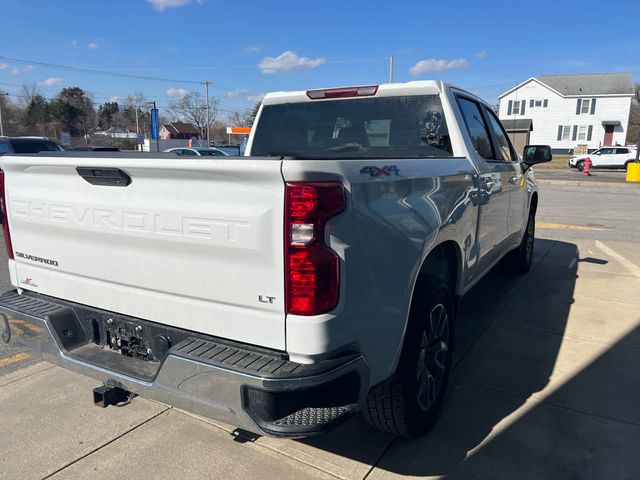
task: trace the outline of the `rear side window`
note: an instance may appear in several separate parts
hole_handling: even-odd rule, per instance
[[[497,159],[507,162],[510,162],[514,160],[512,153],[510,142],[506,133],[494,114],[487,109],[485,109],[486,117],[487,117],[494,135],[499,150]]]
[[[297,156],[311,158],[340,158],[435,157],[452,156],[452,150],[445,118],[438,95],[383,97],[305,102],[264,106],[255,133],[251,154],[258,156]]]
[[[475,149],[484,159],[495,159],[492,148],[490,135],[477,103],[462,97],[458,97],[458,102],[469,134]]]
[[[33,139],[12,139],[11,142],[14,152],[19,154],[24,153],[36,153],[44,151],[62,151],[62,148],[54,142],[49,140]]]

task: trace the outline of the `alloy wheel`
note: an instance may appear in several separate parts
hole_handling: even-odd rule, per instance
[[[420,346],[417,373],[417,398],[420,409],[424,412],[428,412],[436,402],[445,380],[449,362],[450,326],[449,318],[446,309],[443,304],[438,304],[430,311],[427,327],[423,333]]]

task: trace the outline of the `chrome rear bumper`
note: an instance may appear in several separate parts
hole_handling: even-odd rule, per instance
[[[0,330],[5,330],[4,324],[9,325],[11,341],[41,353],[45,360],[102,382],[117,382],[130,392],[149,398],[256,433],[284,437],[300,437],[320,433],[336,425],[357,411],[364,401],[368,390],[368,369],[362,356],[352,354],[313,365],[298,364],[287,360],[285,354],[184,331],[170,333],[175,340],[161,358],[148,362],[118,354],[99,343],[101,322],[104,318],[116,316],[150,329],[162,329],[162,325],[116,314],[41,295],[12,291],[0,296]]]

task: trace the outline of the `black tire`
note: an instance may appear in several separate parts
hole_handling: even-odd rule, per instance
[[[520,244],[517,248],[506,255],[503,262],[508,271],[514,274],[521,275],[528,273],[531,267],[535,242],[535,212],[530,212],[524,234]]]
[[[370,391],[364,410],[365,418],[376,428],[395,435],[405,437],[413,437],[428,431],[436,421],[443,401],[450,372],[453,341],[453,327],[455,312],[453,297],[449,289],[444,283],[433,278],[426,278],[417,285],[413,300],[403,347],[397,370],[392,379]]]
[[[584,161],[580,161],[576,164],[576,167],[581,173],[584,169]]]

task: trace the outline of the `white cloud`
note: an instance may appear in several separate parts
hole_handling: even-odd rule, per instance
[[[189,94],[189,91],[183,88],[178,88],[172,87],[166,90],[166,95],[170,97],[179,97],[181,98]]]
[[[96,43],[94,42],[90,42],[87,44],[87,48],[90,49],[96,49],[100,46]]]
[[[474,57],[478,59],[482,59],[486,57],[488,53],[486,50],[481,50],[473,55]]]
[[[226,93],[226,97],[231,98],[235,98],[239,97],[246,96],[249,92],[245,90],[231,90]]]
[[[245,98],[249,101],[254,102],[262,101],[265,96],[265,94],[264,93],[261,93],[253,95],[249,95]]]
[[[253,46],[249,46],[245,47],[245,51],[248,52],[260,52],[263,48],[263,46],[261,45],[251,45]]]
[[[64,79],[59,77],[50,77],[41,82],[38,83],[39,86],[46,87],[58,86],[64,82]]]
[[[192,3],[192,0],[147,0],[147,2],[151,4],[157,10],[161,12],[168,8],[173,8],[182,7]],[[196,3],[201,4],[203,3],[203,0],[196,0]]]
[[[16,75],[29,72],[33,70],[34,70],[35,67],[31,65],[28,65],[24,67],[13,67],[10,72],[12,75]]]
[[[263,74],[268,74],[281,73],[297,69],[310,68],[315,68],[327,62],[326,59],[321,57],[316,59],[312,59],[307,57],[301,57],[291,51],[285,51],[277,57],[265,57],[258,65]]]
[[[0,70],[6,70],[8,67],[8,65],[4,63],[0,63]]]
[[[111,96],[108,101],[111,102],[119,102],[119,96]]]
[[[446,60],[438,59],[426,59],[418,62],[412,67],[409,69],[410,75],[416,76],[428,72],[437,72],[458,69],[468,68],[470,65],[466,59]]]

